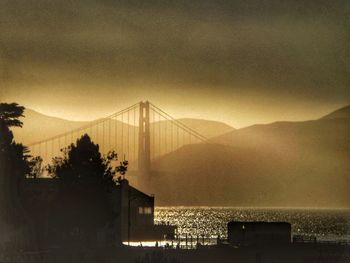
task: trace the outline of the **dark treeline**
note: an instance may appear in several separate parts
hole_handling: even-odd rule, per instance
[[[118,155],[114,150],[103,157],[99,151],[99,145],[94,143],[86,133],[74,143],[61,150],[64,156],[53,158],[51,163],[43,167],[43,159],[39,156],[31,156],[27,147],[15,141],[11,128],[16,127],[22,127],[21,117],[23,117],[24,108],[15,103],[0,103],[0,230],[1,234],[0,241],[0,260],[18,260],[18,251],[38,249],[34,225],[37,223],[25,208],[25,203],[29,200],[23,200],[22,189],[25,185],[24,181],[40,180],[42,176],[49,177],[57,186],[58,192],[48,211],[52,212],[51,218],[57,221],[52,223],[60,231],[70,232],[74,227],[79,226],[80,231],[87,232],[92,229],[105,227],[113,221],[114,215],[109,203],[111,191],[121,178],[115,179],[117,174],[124,175],[127,171],[128,161],[118,162]]]
[[[24,178],[27,174],[30,174],[31,166],[30,158],[27,147],[15,142],[11,127],[22,127],[22,122],[18,119],[23,116],[24,108],[15,103],[8,104],[0,103],[0,196],[0,230],[1,234],[0,239],[0,251],[5,259],[12,258],[14,253],[21,249],[31,249],[35,248],[35,244],[31,229],[31,223],[24,210],[21,205],[21,201],[19,197],[19,186],[20,180]]]

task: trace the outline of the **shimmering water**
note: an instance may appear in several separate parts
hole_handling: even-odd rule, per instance
[[[350,240],[350,209],[335,209],[331,210],[321,209],[280,209],[242,208],[221,208],[217,207],[213,208],[205,207],[157,207],[155,210],[155,219],[156,223],[168,223],[178,226],[178,233],[183,237],[186,233],[195,236],[200,236],[205,235],[205,237],[215,238],[219,235],[223,238],[227,237],[227,223],[232,220],[241,221],[282,221],[292,223],[292,234],[316,236],[318,240]]]

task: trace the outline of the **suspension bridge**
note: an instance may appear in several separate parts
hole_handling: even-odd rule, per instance
[[[117,152],[120,159],[124,159],[129,161],[129,170],[144,173],[149,173],[152,168],[152,162],[157,159],[166,154],[172,152],[185,145],[205,142],[207,138],[197,132],[155,105],[148,101],[140,102],[114,113],[104,118],[93,121],[81,127],[69,131],[28,145],[32,156],[42,156],[44,165],[50,163],[54,157],[63,157],[62,149],[75,142],[84,134],[88,134],[91,138],[93,142],[99,145],[100,152],[104,155],[113,150]]]

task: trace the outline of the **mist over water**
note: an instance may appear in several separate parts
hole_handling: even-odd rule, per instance
[[[155,223],[168,223],[178,226],[178,233],[182,236],[188,234],[196,237],[204,234],[206,238],[216,238],[219,234],[221,238],[227,237],[227,223],[232,220],[241,221],[270,221],[268,222],[278,221],[289,222],[292,226],[292,235],[299,235],[314,236],[319,240],[328,240],[333,241],[346,240],[350,240],[350,209],[305,209],[283,208],[245,208],[223,207],[216,207],[212,208],[206,207],[157,207],[155,210]]]

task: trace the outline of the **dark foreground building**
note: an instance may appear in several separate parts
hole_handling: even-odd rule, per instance
[[[60,186],[59,179],[29,178],[23,181],[20,186],[20,193],[23,204],[35,233],[39,249],[43,249],[71,247],[88,247],[92,248],[97,247],[120,246],[123,242],[134,241],[149,241],[162,240],[165,238],[174,238],[175,226],[165,225],[154,225],[154,197],[146,194],[129,185],[129,182],[125,179],[119,181],[108,195],[107,202],[102,202],[95,196],[100,193],[91,190],[83,195],[66,194],[62,193]]]
[[[118,216],[116,222],[120,231],[121,238],[123,242],[130,241],[151,241],[164,240],[164,238],[173,239],[175,234],[176,226],[166,225],[154,225],[154,196],[150,196],[129,185],[128,180],[121,180],[119,185],[117,186],[112,198],[116,204],[114,206],[115,212]]]
[[[245,222],[229,222],[228,227],[229,243],[221,243],[216,246],[199,246],[195,249],[157,248],[119,246],[122,242],[162,238],[166,234],[172,235],[176,229],[171,226],[157,226],[153,224],[154,214],[154,197],[145,194],[129,185],[128,181],[122,179],[110,194],[110,204],[95,203],[95,194],[91,193],[89,200],[80,200],[76,197],[74,202],[70,201],[71,197],[64,198],[59,192],[59,183],[54,179],[27,179],[22,186],[22,198],[35,230],[40,245],[36,251],[22,251],[21,256],[26,260],[21,262],[74,263],[100,263],[121,262],[125,263],[146,262],[179,262],[186,263],[199,262],[203,263],[222,262],[260,263],[267,262],[300,263],[311,262],[348,263],[350,259],[350,250],[348,245],[325,243],[291,243],[289,223]],[[103,223],[97,228],[90,225],[97,220]],[[267,245],[256,245],[262,243]]]

